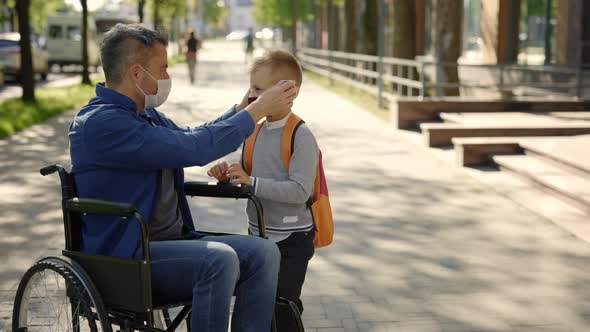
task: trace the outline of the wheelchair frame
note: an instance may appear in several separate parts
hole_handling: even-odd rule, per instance
[[[56,163],[43,167],[39,172],[44,176],[58,172],[61,181],[65,242],[65,248],[62,252],[64,257],[46,257],[38,261],[30,270],[39,264],[60,264],[72,272],[89,295],[93,298],[94,312],[91,318],[96,319],[101,323],[104,332],[111,332],[111,325],[118,325],[121,331],[139,330],[143,331],[174,332],[185,319],[189,331],[192,308],[190,295],[186,301],[154,305],[152,300],[148,226],[134,205],[116,202],[92,199],[78,198],[74,178],[64,167]],[[139,223],[141,235],[141,248],[144,258],[140,260],[90,254],[80,252],[81,216],[88,214],[120,216],[123,223],[132,219]],[[266,228],[261,201],[254,195],[252,187],[247,185],[215,184],[204,182],[185,182],[184,194],[188,196],[243,199],[249,199],[256,208],[260,236],[266,239]],[[24,276],[16,295],[13,313],[13,332],[26,332],[27,328],[20,328],[17,312],[26,282]],[[166,329],[162,330],[154,326],[154,310],[163,310]],[[181,311],[171,320],[168,309],[182,306]],[[212,235],[222,235],[219,233],[208,233]],[[276,329],[273,322],[272,331]]]

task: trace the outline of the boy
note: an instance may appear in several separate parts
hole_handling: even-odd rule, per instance
[[[281,258],[278,289],[277,295],[295,303],[302,313],[303,305],[300,297],[309,261],[314,253],[314,226],[311,212],[306,203],[312,194],[318,164],[319,150],[315,137],[304,123],[294,133],[293,148],[289,166],[287,171],[281,158],[281,140],[284,126],[291,115],[291,104],[274,115],[267,117],[256,137],[252,160],[251,176],[246,173],[241,164],[235,163],[229,166],[224,162],[219,163],[208,171],[208,175],[216,178],[222,182],[228,182],[231,178],[231,183],[254,185],[255,195],[261,199],[266,218],[268,238],[276,243],[281,253]],[[255,60],[251,68],[250,75],[251,86],[249,100],[252,101],[278,81],[283,80],[294,80],[298,89],[302,83],[302,71],[298,62],[290,53],[282,51],[267,51],[264,56]],[[250,233],[257,235],[255,208],[249,202],[247,209]],[[281,318],[277,317],[278,331],[288,331],[288,328],[282,328]]]

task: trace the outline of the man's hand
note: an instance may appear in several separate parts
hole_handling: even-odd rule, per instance
[[[229,178],[231,178],[231,183],[234,184],[244,184],[251,185],[251,180],[249,175],[243,170],[242,166],[238,163],[232,163],[227,170],[226,175]]]
[[[248,89],[241,102],[241,103],[236,106],[236,111],[239,112],[245,109],[248,105],[248,101],[250,93],[250,89]]]
[[[297,97],[298,91],[294,81],[290,80],[283,80],[267,90],[259,96],[256,101],[246,107],[246,109],[252,117],[256,124],[262,117],[269,116],[282,112],[286,108],[290,108],[293,104],[293,100]]]
[[[223,161],[214,166],[208,171],[207,170],[207,175],[211,177],[214,177],[220,182],[226,183],[229,182],[229,178],[226,176],[229,166],[227,162]]]

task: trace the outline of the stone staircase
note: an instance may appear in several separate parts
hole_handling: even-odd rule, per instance
[[[393,113],[398,129],[420,133],[424,144],[428,149],[436,153],[454,154],[453,159],[458,166],[465,167],[469,173],[487,183],[495,190],[502,193],[528,208],[552,220],[574,234],[590,242],[590,105],[585,102],[536,102],[531,101],[502,103],[497,101],[488,103],[470,101],[463,103],[457,101],[447,102],[436,100],[417,105],[412,101],[407,104],[400,100]]]

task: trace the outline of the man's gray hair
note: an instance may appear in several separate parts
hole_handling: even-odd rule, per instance
[[[151,30],[138,24],[123,24],[119,23],[110,29],[104,36],[100,51],[101,55],[101,60],[107,83],[118,84],[122,81],[127,65],[136,62],[145,63],[149,57],[151,48],[158,42],[167,47],[168,41],[167,33],[163,32]]]

